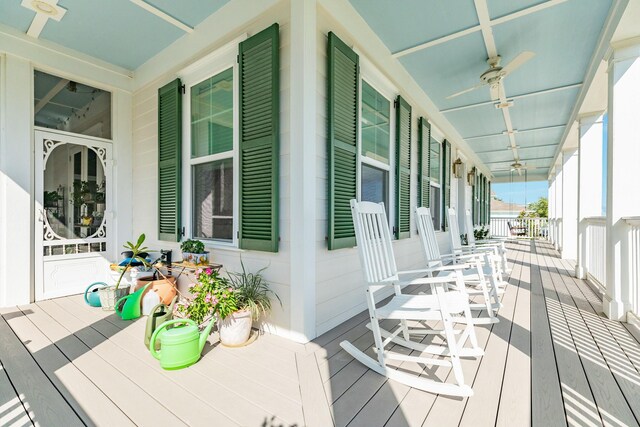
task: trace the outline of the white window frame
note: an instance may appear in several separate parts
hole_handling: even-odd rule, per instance
[[[239,66],[237,62],[238,49],[239,43],[247,38],[245,34],[183,69],[178,75],[181,79],[185,89],[182,112],[182,221],[185,228],[185,238],[194,238],[193,209],[193,166],[229,158],[233,159],[233,212],[232,241],[226,241],[194,237],[202,241],[206,247],[217,248],[237,248],[239,244],[238,234],[239,226],[239,113]],[[195,158],[191,158],[191,88],[205,80],[229,69],[233,68],[233,150]]]
[[[429,143],[429,149],[431,153],[431,137],[439,144],[440,148],[440,154],[438,159],[439,165],[439,183],[434,183],[431,179],[430,175],[430,186],[439,190],[439,203],[438,224],[434,224],[434,228],[436,232],[442,232],[442,206],[444,201],[443,188],[443,169],[442,165],[443,147],[444,136],[440,130],[430,121],[431,127],[431,131]],[[432,205],[430,202],[430,210],[432,209]],[[432,194],[432,190],[430,190],[430,195]]]
[[[388,187],[388,203],[387,207],[389,214],[389,225],[391,230],[395,221],[395,158],[396,120],[395,103],[398,93],[398,91],[388,78],[381,73],[361,52],[357,52],[360,57],[360,63],[361,75],[358,83],[359,87],[359,93],[358,106],[359,110],[358,135],[358,141],[357,160],[358,164],[356,177],[357,183],[357,199],[361,201],[361,192],[362,164],[386,171],[388,175],[387,183]],[[389,115],[390,128],[389,137],[389,163],[388,165],[378,160],[370,158],[362,154],[362,84],[363,80],[389,101],[390,108]]]

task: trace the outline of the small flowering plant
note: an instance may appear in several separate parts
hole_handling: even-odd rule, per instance
[[[189,288],[193,298],[179,307],[179,312],[185,317],[192,319],[198,324],[202,324],[206,319],[215,314],[222,320],[234,312],[238,310],[238,300],[236,292],[231,286],[228,279],[221,277],[217,271],[210,268],[196,270],[196,283]]]

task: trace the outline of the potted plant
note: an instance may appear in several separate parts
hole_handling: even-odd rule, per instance
[[[479,229],[474,230],[474,236],[476,240],[481,240],[485,239],[488,235],[489,233],[489,229],[483,226]]]
[[[227,274],[235,295],[236,311],[226,316],[219,316],[218,326],[221,342],[228,346],[235,346],[244,344],[248,340],[253,321],[258,321],[261,316],[265,316],[271,311],[272,307],[270,295],[274,297],[282,304],[278,295],[272,291],[261,273],[267,268],[265,267],[254,273],[248,273],[241,258],[241,272]]]
[[[189,239],[181,243],[181,250],[183,254],[183,262],[188,264],[195,265],[208,265],[209,261],[208,255],[209,253],[205,251],[205,247],[202,241],[194,239]]]
[[[178,304],[178,312],[181,316],[194,320],[201,328],[206,321],[214,315],[225,317],[229,314],[237,310],[237,304],[235,293],[231,287],[229,281],[225,278],[220,276],[217,271],[209,268],[203,270],[199,268],[196,272],[196,283],[189,287],[192,298]]]
[[[143,256],[149,248],[143,246],[146,237],[144,233],[139,236],[139,237],[136,243],[128,242],[124,245],[125,250],[130,251],[131,256],[127,258],[126,263],[117,267],[120,271],[120,275],[115,285],[101,288],[98,292],[103,310],[114,310],[115,304],[119,299],[127,295],[129,292],[130,285],[120,287],[121,282],[124,275],[133,263],[140,263],[146,266],[149,265]]]

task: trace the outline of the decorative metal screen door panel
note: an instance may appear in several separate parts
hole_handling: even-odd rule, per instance
[[[114,234],[110,228],[112,193],[111,185],[112,167],[111,155],[112,151],[111,143],[102,140],[46,131],[35,131],[35,138],[35,224],[36,230],[35,253],[35,299],[40,300],[81,293],[90,284],[97,281],[110,282],[108,250],[111,246],[110,235]]]

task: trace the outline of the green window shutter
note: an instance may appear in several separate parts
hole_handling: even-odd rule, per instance
[[[451,145],[446,139],[443,142],[442,168],[443,174],[443,192],[442,199],[443,197],[442,209],[442,230],[446,232],[448,225],[448,209],[450,206],[450,196],[451,190],[450,186],[451,174]]]
[[[488,191],[487,210],[487,214],[486,212],[487,218],[487,224],[491,225],[490,224],[491,218],[491,181],[488,181],[488,188],[487,193]]]
[[[397,239],[410,237],[410,187],[411,173],[410,169],[411,165],[411,133],[412,111],[411,106],[399,95],[396,102],[396,209],[395,234]]]
[[[419,125],[418,164],[418,207],[429,207],[430,199],[430,145],[430,124],[423,116],[419,120]]]
[[[240,219],[239,242],[241,248],[262,251],[277,252],[279,236],[278,224],[279,218],[279,96],[279,24],[273,25],[239,44],[239,114],[240,118],[239,133],[239,169]]]
[[[476,216],[476,202],[475,204],[476,196],[476,184],[475,174],[476,168],[474,167],[473,166],[472,170],[474,178],[471,186],[472,188],[471,208],[472,214],[472,221],[473,225],[476,225],[475,214]]]
[[[182,134],[182,85],[179,78],[158,89],[158,240],[178,242],[180,240],[181,232],[181,166]]]
[[[349,201],[356,198],[359,109],[359,56],[331,31],[328,36],[328,93],[328,129],[327,134],[328,164],[328,250],[351,247],[356,245],[355,234]]]

